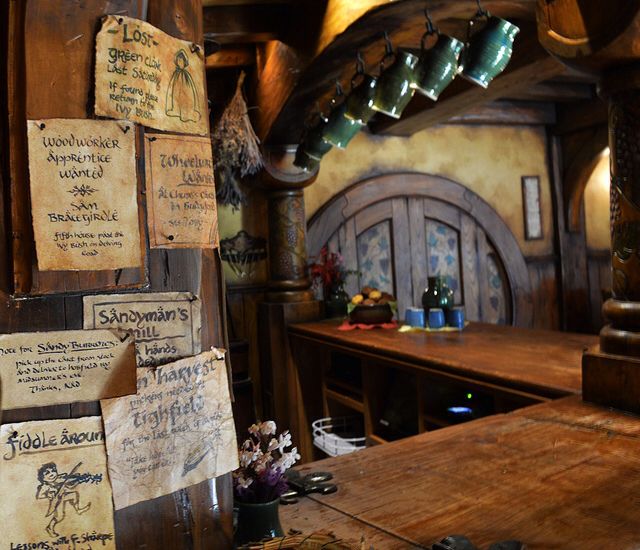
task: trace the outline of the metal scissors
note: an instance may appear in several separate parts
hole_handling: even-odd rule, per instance
[[[298,498],[311,493],[328,494],[336,492],[338,488],[336,484],[326,483],[334,478],[330,472],[312,472],[303,476],[298,470],[288,470],[285,474],[290,490],[281,495],[280,504],[294,504],[298,502]]]

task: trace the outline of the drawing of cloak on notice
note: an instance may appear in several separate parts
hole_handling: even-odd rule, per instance
[[[176,67],[168,85],[165,111],[167,116],[180,118],[181,121],[186,122],[190,121],[197,122],[201,117],[199,97],[192,77],[187,68],[189,64],[188,58],[185,51],[181,49],[175,55],[174,62]]]

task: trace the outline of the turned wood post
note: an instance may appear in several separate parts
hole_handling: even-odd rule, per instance
[[[608,103],[611,186],[611,205],[610,212],[612,251],[612,298],[604,304],[603,312],[608,324],[600,332],[601,351],[612,354],[640,357],[640,63],[634,65],[610,70],[604,74],[599,87],[600,94]]]
[[[306,229],[306,219],[303,189],[315,180],[318,171],[311,173],[305,172],[292,165],[295,147],[286,147],[281,149],[265,151],[265,165],[262,177],[262,185],[267,188],[269,235],[269,277],[267,301],[275,303],[288,302],[303,302],[313,300],[313,296],[310,290],[311,282],[308,275],[307,262]]]
[[[601,2],[577,0],[537,0],[538,37],[543,46],[564,63],[579,70],[590,72],[598,77],[599,94],[608,104],[608,121],[611,162],[611,224],[613,297],[604,304],[603,311],[607,323],[600,332],[600,345],[585,352],[583,359],[582,397],[588,401],[640,414],[640,106],[640,50],[636,47],[640,33],[640,4],[624,0],[610,0],[605,11]]]
[[[263,406],[265,417],[274,419],[282,429],[290,429],[294,442],[308,421],[299,417],[298,408],[302,401],[298,373],[292,360],[287,328],[290,323],[317,320],[321,314],[321,304],[314,299],[307,268],[306,223],[303,189],[314,181],[317,174],[304,172],[293,166],[295,146],[264,151],[265,167],[261,174],[261,185],[267,189],[269,233],[269,277],[268,290],[259,311],[259,335],[261,351],[261,371],[263,382]]]

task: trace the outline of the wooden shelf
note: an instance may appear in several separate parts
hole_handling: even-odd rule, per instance
[[[364,406],[362,402],[355,399],[349,396],[343,394],[331,389],[325,388],[325,394],[326,398],[334,401],[339,403],[360,413],[364,413]]]
[[[377,435],[373,433],[372,433],[367,436],[367,438],[377,445],[380,444],[384,444],[388,443],[388,441]]]
[[[361,397],[363,392],[361,387],[356,386],[338,378],[327,376],[325,378],[325,384],[327,387],[334,386],[339,388],[345,391],[358,396]]]
[[[453,424],[449,421],[445,420],[441,418],[424,413],[423,416],[425,423],[435,425],[439,427],[447,427]]]

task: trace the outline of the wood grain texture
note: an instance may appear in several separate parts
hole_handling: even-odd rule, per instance
[[[635,496],[640,488],[640,423],[638,419],[581,402],[579,396],[526,408],[506,415],[498,415],[376,447],[336,459],[329,459],[300,467],[301,471],[331,471],[339,488],[337,494],[309,497],[322,505],[425,547],[449,534],[462,532],[483,549],[496,540],[520,539],[532,550],[606,548],[630,549],[640,544],[640,504]]]
[[[503,387],[515,388],[541,396],[556,397],[579,393],[581,389],[580,367],[583,350],[597,343],[597,337],[593,336],[479,323],[472,323],[460,333],[400,333],[394,330],[355,330],[346,332],[337,330],[338,321],[322,321],[318,322],[293,324],[288,332],[300,342],[324,343],[335,349],[340,348],[358,356],[405,362],[406,367],[419,372],[423,369],[427,371],[444,372],[493,383]]]

